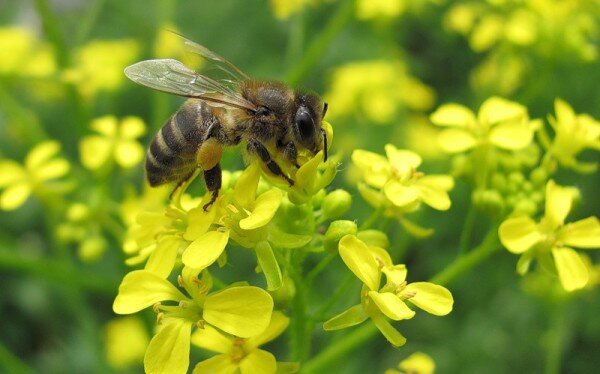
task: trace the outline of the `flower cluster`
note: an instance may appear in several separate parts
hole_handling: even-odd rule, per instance
[[[350,308],[325,322],[323,326],[325,330],[338,330],[359,324],[370,318],[376,326],[391,344],[395,346],[402,346],[406,341],[405,337],[388,322],[387,318],[397,321],[409,319],[415,317],[415,311],[408,307],[408,303],[434,315],[443,316],[451,312],[453,304],[452,294],[444,287],[428,282],[406,283],[407,269],[405,265],[394,265],[387,251],[380,247],[368,245],[353,235],[346,235],[339,241],[339,254],[346,265],[363,283],[361,294],[361,303]],[[381,275],[385,275],[386,283],[381,287]]]

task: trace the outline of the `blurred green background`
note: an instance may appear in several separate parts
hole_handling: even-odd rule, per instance
[[[426,116],[443,103],[458,102],[476,111],[483,101],[494,94],[526,105],[532,118],[544,118],[554,112],[553,101],[560,96],[578,112],[600,117],[598,46],[600,30],[600,1],[548,1],[306,0],[148,1],[82,0],[0,0],[0,158],[21,162],[35,145],[50,138],[61,142],[61,155],[70,161],[71,170],[60,199],[32,197],[16,210],[0,212],[0,372],[140,372],[141,358],[122,364],[106,357],[107,323],[115,318],[111,305],[122,276],[128,271],[121,248],[125,224],[123,202],[142,193],[143,164],[92,171],[80,164],[80,139],[93,133],[89,123],[102,116],[142,117],[148,130],[139,141],[144,146],[184,100],[137,86],[123,77],[122,68],[138,60],[158,57],[187,58],[164,30],[176,30],[222,55],[253,77],[279,80],[320,93],[329,103],[328,119],[336,132],[332,151],[343,161],[333,186],[348,189],[355,199],[348,219],[364,221],[372,211],[356,191],[356,175],[348,158],[352,150],[361,148],[380,153],[388,142],[421,153],[426,171],[448,172],[452,161],[435,146],[435,130]],[[455,298],[455,310],[445,318],[423,315],[397,326],[408,339],[406,346],[394,350],[380,335],[345,357],[331,370],[342,373],[383,372],[417,350],[433,357],[440,373],[479,373],[540,372],[591,373],[600,365],[600,301],[597,289],[586,290],[569,299],[531,277],[521,278],[515,272],[516,257],[503,250],[449,286]],[[409,269],[409,280],[426,280],[443,269],[457,255],[459,235],[471,199],[468,183],[459,180],[451,195],[454,207],[448,212],[422,211],[418,221],[437,230],[426,240],[411,239],[395,225],[389,232],[392,244],[406,249],[399,256]],[[559,173],[560,183],[578,186],[582,199],[569,220],[597,215],[600,210],[599,176]],[[312,295],[315,309],[328,298],[345,279],[347,271],[340,261],[334,261],[320,279],[322,286]],[[327,334],[315,329],[313,354],[344,338],[349,330]],[[226,152],[222,168],[233,170],[243,167],[239,151]],[[359,282],[330,314],[356,303]],[[487,228],[486,216],[480,213],[472,241],[476,245]],[[279,359],[286,360],[285,338],[269,346]],[[81,220],[65,210],[77,203],[91,211]],[[156,316],[148,309],[142,314],[144,330],[150,334]],[[192,364],[207,355],[193,347]],[[79,230],[75,241],[60,232]],[[598,161],[597,153],[583,154],[588,161]],[[249,277],[254,260],[247,257]],[[233,282],[245,276],[228,275]],[[128,345],[126,333],[119,344]]]

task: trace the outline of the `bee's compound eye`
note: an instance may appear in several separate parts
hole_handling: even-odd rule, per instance
[[[305,108],[301,107],[297,112],[295,116],[295,124],[297,128],[298,132],[300,136],[303,140],[307,140],[313,137],[315,132],[315,128],[314,124],[313,119],[309,111]]]

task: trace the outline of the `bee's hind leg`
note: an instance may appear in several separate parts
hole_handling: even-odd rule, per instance
[[[207,211],[210,206],[215,202],[218,196],[219,192],[222,185],[222,173],[219,162],[213,168],[204,171],[204,178],[207,190],[213,193],[209,202],[203,206],[203,210]]]
[[[287,176],[282,170],[280,166],[272,159],[267,149],[261,142],[256,139],[250,139],[247,145],[247,151],[252,154],[257,154],[260,158],[266,165],[273,174],[283,177],[289,184],[290,186],[294,186],[294,181]]]

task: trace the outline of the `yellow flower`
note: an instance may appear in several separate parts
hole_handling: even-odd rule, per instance
[[[415,352],[407,358],[401,361],[398,365],[400,371],[392,369],[386,370],[385,374],[433,374],[435,369],[435,363],[431,357],[424,353],[420,352]]]
[[[411,210],[422,201],[433,208],[439,210],[446,210],[450,208],[451,202],[447,192],[454,186],[453,177],[446,175],[431,175],[427,176],[417,170],[422,161],[420,155],[408,150],[400,150],[388,143],[385,147],[387,159],[375,153],[362,150],[355,150],[352,155],[352,160],[361,170],[366,183],[370,186],[380,189],[386,197],[394,206]]]
[[[272,187],[257,196],[257,192],[260,176],[260,166],[256,163],[252,163],[239,177],[233,190],[228,193],[228,202],[223,215],[218,219],[219,223],[227,229],[232,240],[241,246],[255,251],[260,267],[266,278],[269,291],[280,287],[282,283],[282,274],[274,254],[272,246],[278,249],[286,249],[302,247],[311,240],[311,236],[289,234],[282,232],[270,223],[278,210],[282,201],[283,194],[279,189]],[[206,249],[199,249],[190,255],[190,259],[199,255]],[[187,263],[185,256],[182,261],[187,265],[192,267],[193,263]]]
[[[63,75],[64,80],[75,85],[84,97],[89,99],[101,91],[113,91],[120,87],[125,80],[123,72],[124,68],[134,62],[138,56],[140,48],[136,41],[129,39],[123,39],[121,40],[99,40],[93,41],[76,51],[74,58],[74,66],[66,70]]]
[[[177,34],[181,31],[174,25],[169,23],[159,28],[154,46],[154,57],[159,58],[172,58],[184,62],[185,65],[193,69],[199,69],[201,66],[203,61],[201,56],[197,54],[187,52],[185,44],[182,38]]]
[[[269,325],[265,331],[260,334],[250,338],[241,338],[224,334],[209,326],[195,332],[192,336],[192,343],[200,347],[219,354],[197,364],[192,372],[196,374],[209,373],[233,373],[238,370],[243,374],[274,374],[277,369],[276,358],[270,353],[258,347],[273,340],[283,333],[289,323],[289,318],[280,312],[273,312]]]
[[[0,29],[0,75],[9,74],[18,76],[37,77],[45,77],[55,73],[56,67],[54,58],[51,47],[36,40],[28,29],[17,27],[5,27]]]
[[[270,0],[271,7],[276,17],[280,19],[285,19],[289,18],[292,14],[298,13],[304,10],[307,6],[311,5],[315,5],[319,2],[324,0]]]
[[[588,114],[584,114],[576,115],[571,106],[560,99],[555,99],[555,106],[556,118],[550,117],[549,121],[555,132],[555,137],[550,149],[550,151],[562,165],[583,172],[591,172],[595,171],[597,167],[597,163],[587,163],[581,162],[576,159],[577,155],[587,148],[595,150],[600,150],[600,123]]]
[[[159,328],[147,348],[143,364],[147,373],[184,373],[188,370],[191,333],[194,325],[201,329],[207,326],[213,326],[224,332],[243,338],[249,338],[263,333],[267,328],[271,319],[273,304],[272,297],[265,291],[257,287],[249,286],[231,286],[218,292],[208,293],[212,285],[212,280],[206,271],[202,275],[202,279],[197,278],[199,271],[185,267],[177,281],[189,296],[185,295],[169,282],[153,273],[145,270],[137,270],[126,275],[119,287],[119,292],[113,304],[113,310],[118,314],[131,314],[153,305],[158,315],[157,319]],[[176,305],[161,305],[162,301],[173,301]]]
[[[527,272],[533,259],[537,258],[541,265],[545,265],[557,273],[563,288],[568,291],[573,291],[585,287],[589,279],[589,273],[582,256],[570,247],[590,249],[600,248],[600,223],[597,217],[590,217],[568,224],[564,224],[565,219],[570,211],[574,194],[573,189],[559,186],[552,181],[547,182],[545,215],[538,223],[528,217],[521,217],[509,218],[500,225],[499,234],[501,242],[510,252],[521,255],[517,267],[518,273],[522,275]]]
[[[0,209],[7,210],[14,210],[23,204],[31,194],[43,195],[47,193],[64,193],[67,186],[63,184],[52,183],[56,179],[62,177],[68,173],[70,166],[67,160],[56,156],[60,149],[60,144],[55,141],[44,141],[33,148],[27,155],[24,162],[24,167],[14,161],[6,159],[0,159],[0,189],[5,189],[0,195]]]
[[[427,110],[434,104],[435,95],[432,89],[408,74],[408,70],[404,63],[397,61],[375,61],[350,63],[338,68],[333,72],[331,86],[324,99],[330,104],[328,118],[335,118],[358,114],[364,115],[368,120],[378,124],[390,124],[400,112],[403,107],[419,111]]]
[[[341,329],[359,324],[369,318],[374,322],[376,326],[391,344],[395,346],[402,346],[407,340],[389,322],[386,317],[396,321],[414,318],[415,312],[407,306],[407,302],[433,315],[442,316],[451,312],[453,304],[452,294],[444,287],[427,282],[406,283],[407,270],[405,265],[394,265],[388,253],[382,248],[369,246],[353,235],[347,235],[339,242],[339,254],[346,265],[363,283],[361,294],[361,303],[352,307],[324,323],[324,329],[328,331]],[[386,275],[386,285],[380,287],[382,273]]]
[[[136,139],[142,136],[146,132],[146,127],[142,119],[135,117],[125,117],[119,122],[115,116],[105,116],[93,120],[90,127],[100,135],[88,135],[81,140],[79,147],[82,164],[87,168],[91,170],[98,170],[104,166],[108,165],[113,160],[120,166],[124,168],[130,168],[138,164],[143,158],[145,153],[144,148]]]
[[[364,20],[380,18],[394,18],[400,16],[405,10],[407,5],[404,0],[358,0],[356,6],[356,15],[358,19],[364,19]]]
[[[149,338],[144,325],[140,318],[136,317],[121,317],[112,320],[107,323],[104,328],[106,358],[110,365],[117,369],[123,369],[133,364],[142,363],[143,356],[149,341]]]
[[[502,149],[511,150],[523,149],[531,143],[535,131],[540,125],[540,120],[530,120],[526,108],[520,104],[497,97],[491,97],[482,104],[477,117],[470,109],[458,104],[444,104],[431,115],[430,119],[435,125],[449,127],[441,132],[438,139],[442,148],[449,153],[458,153],[489,144]]]

